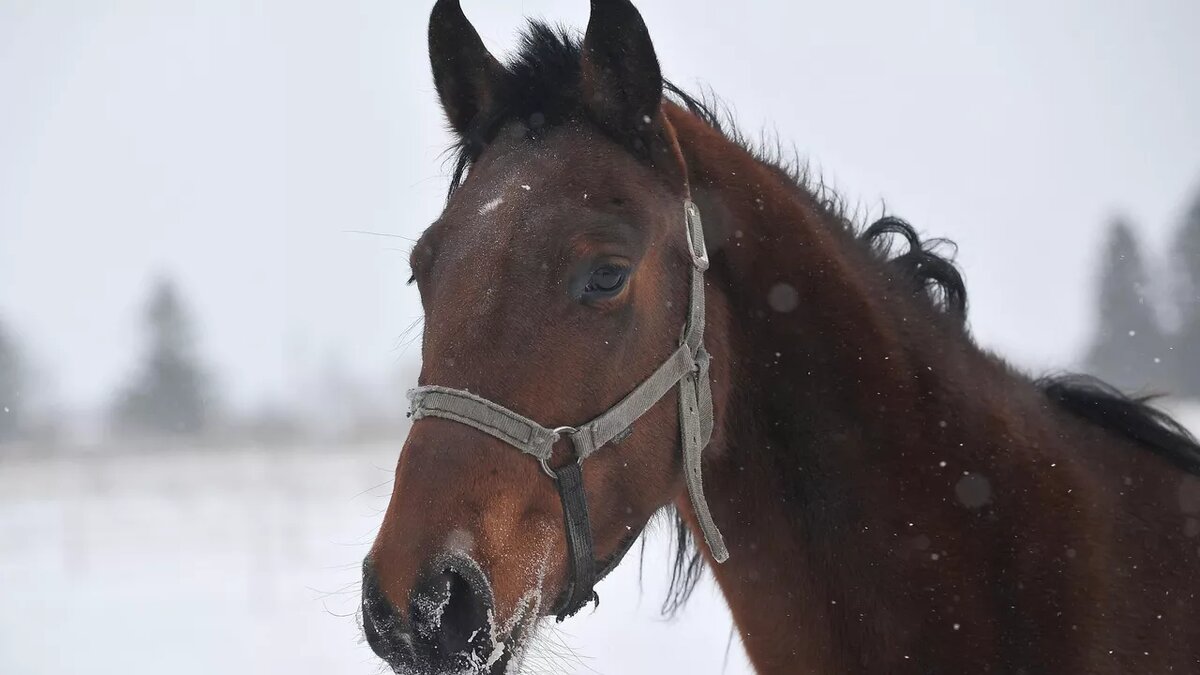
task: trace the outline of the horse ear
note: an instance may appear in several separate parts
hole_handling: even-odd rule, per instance
[[[583,44],[581,85],[584,105],[595,121],[610,132],[622,137],[637,137],[647,130],[658,116],[661,106],[663,90],[661,71],[648,30],[640,14],[629,0],[592,0],[590,17]]]
[[[460,135],[466,134],[477,117],[497,105],[504,74],[503,66],[488,52],[479,35],[463,13],[459,0],[438,0],[431,14],[428,33],[429,50],[435,85],[444,111],[451,126]]]

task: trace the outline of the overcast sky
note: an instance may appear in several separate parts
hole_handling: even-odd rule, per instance
[[[197,313],[202,351],[239,404],[289,395],[304,378],[338,360],[363,379],[382,379],[418,356],[417,347],[400,348],[402,333],[420,314],[416,292],[405,286],[407,241],[346,232],[363,230],[415,237],[439,212],[447,180],[439,155],[447,143],[428,72],[424,33],[430,1],[132,1],[1,0],[0,5],[0,316],[18,331],[56,398],[78,407],[102,403],[137,360],[139,311],[151,279],[163,273],[175,276]],[[1194,0],[1108,1],[853,2],[644,0],[640,2],[666,74],[684,87],[707,84],[735,107],[744,130],[770,129],[797,147],[853,201],[887,206],[926,233],[957,239],[972,301],[971,323],[981,342],[1031,369],[1070,364],[1078,357],[1093,320],[1091,284],[1105,221],[1112,213],[1128,214],[1153,249],[1161,253],[1189,192],[1200,186],[1200,4]],[[585,0],[463,1],[493,51],[507,53],[524,16],[541,16],[583,28],[588,8]]]

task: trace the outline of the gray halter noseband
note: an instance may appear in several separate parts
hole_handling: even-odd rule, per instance
[[[709,373],[709,355],[704,346],[705,302],[703,273],[709,265],[699,210],[691,200],[684,201],[687,242],[692,261],[689,312],[679,347],[658,369],[616,405],[583,426],[545,427],[492,401],[463,390],[427,385],[409,391],[412,420],[435,416],[465,424],[490,435],[538,459],[544,472],[556,481],[563,507],[571,574],[565,596],[556,612],[559,622],[595,599],[594,585],[616,566],[636,537],[629,537],[599,573],[593,554],[593,542],[581,472],[583,460],[607,444],[626,435],[633,423],[678,385],[679,389],[679,415],[685,479],[696,518],[715,562],[724,562],[729,556],[722,536],[713,520],[704,495],[701,474],[702,453],[712,437],[713,411]],[[570,439],[577,459],[554,471],[549,464],[555,443],[564,438]]]

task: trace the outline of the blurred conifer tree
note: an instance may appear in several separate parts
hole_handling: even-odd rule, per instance
[[[191,319],[176,287],[170,280],[160,279],[153,287],[144,314],[144,325],[146,336],[146,352],[139,368],[131,382],[119,394],[113,410],[114,426],[122,433],[137,435],[155,435],[194,436],[204,432],[211,423],[211,398],[210,383],[196,357]]]
[[[1166,384],[1168,346],[1149,292],[1147,274],[1141,248],[1131,227],[1123,219],[1114,219],[1110,225],[1099,272],[1098,327],[1086,360],[1090,371],[1120,388],[1134,391],[1152,388],[1161,391]]]

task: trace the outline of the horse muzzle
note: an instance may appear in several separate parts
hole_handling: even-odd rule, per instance
[[[485,575],[475,562],[464,554],[444,555],[430,565],[411,590],[407,608],[399,609],[384,594],[370,557],[363,564],[362,621],[364,634],[372,650],[399,675],[432,675],[468,673],[486,675],[503,673],[511,654],[494,637],[492,590]]]

